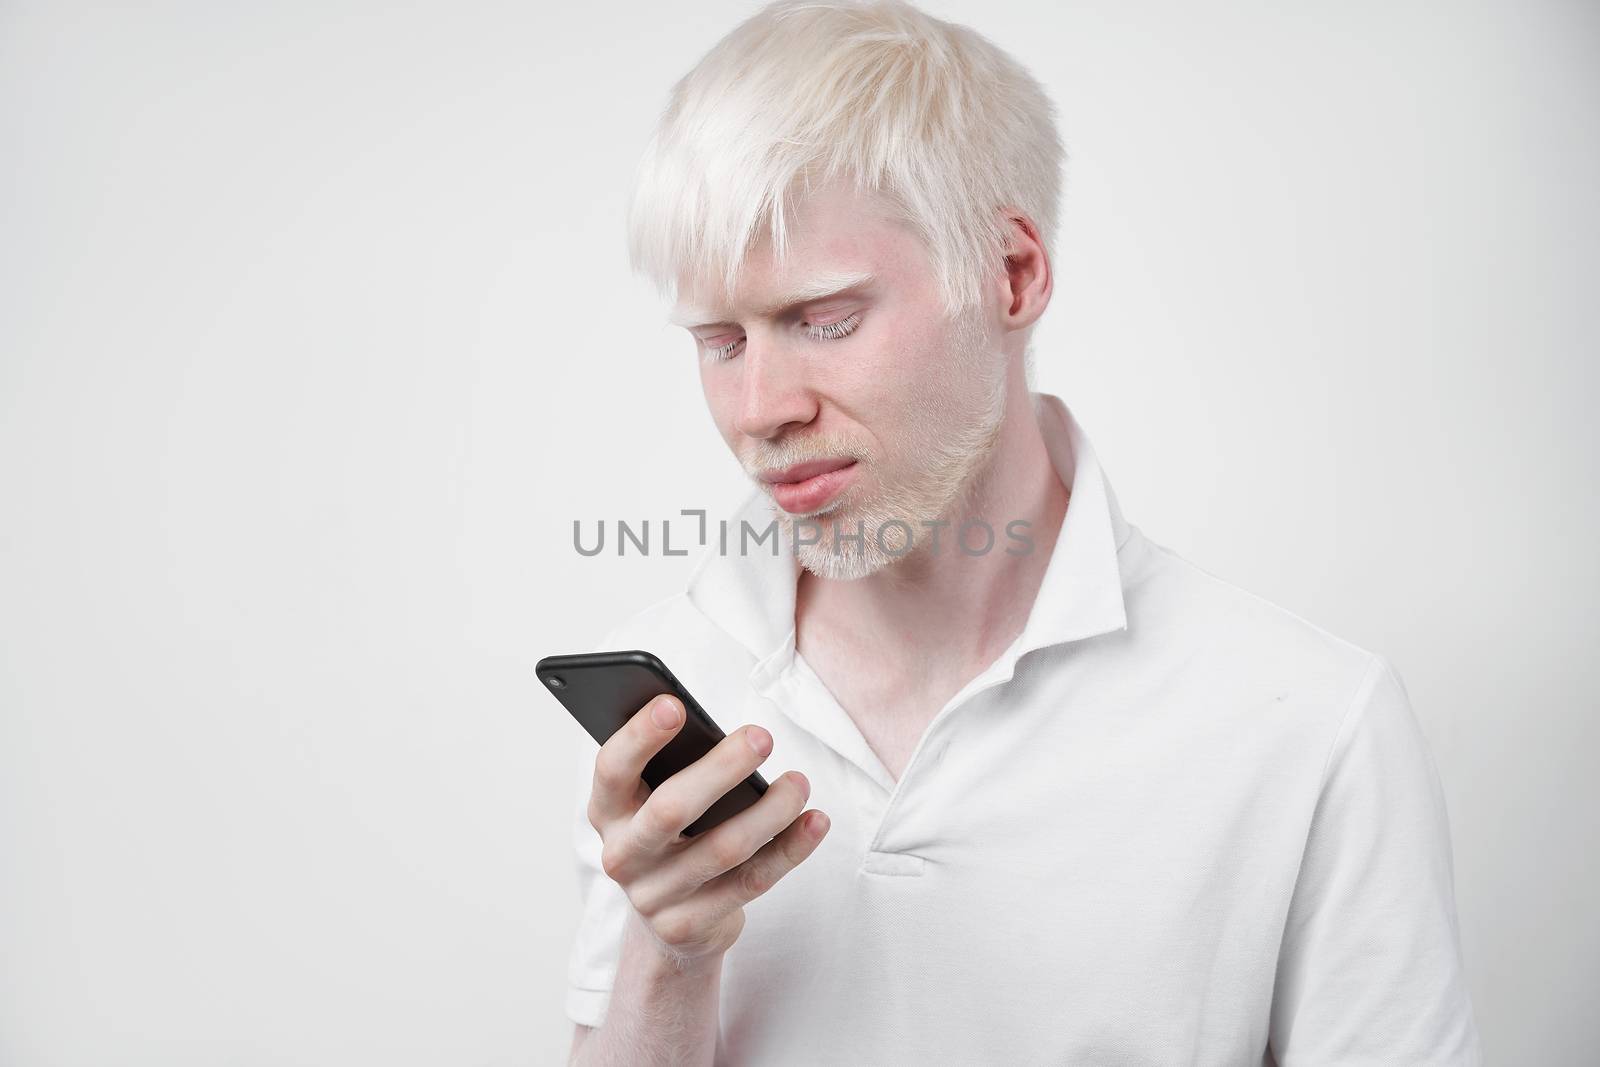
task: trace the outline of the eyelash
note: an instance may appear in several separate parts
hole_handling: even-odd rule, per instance
[[[861,318],[861,312],[855,312],[839,321],[818,326],[807,326],[806,331],[811,338],[819,340],[839,340],[851,334],[858,328]],[[732,358],[733,350],[742,342],[741,338],[722,346],[711,348],[702,346],[703,358],[708,362],[722,362]]]

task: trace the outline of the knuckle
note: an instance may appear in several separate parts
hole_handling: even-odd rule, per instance
[[[775,881],[769,873],[766,864],[748,863],[738,869],[737,885],[744,894],[751,898],[759,896],[769,890]]]
[[[714,874],[719,874],[732,868],[745,859],[748,854],[743,841],[730,833],[719,835],[713,835],[707,843],[707,858],[715,868]]]
[[[602,847],[600,859],[601,867],[606,876],[614,881],[619,881],[626,872],[626,853],[620,845],[614,842],[605,842]]]
[[[689,821],[683,804],[671,795],[666,795],[658,792],[644,808],[648,813],[648,824],[651,830],[663,835],[674,833]]]
[[[682,912],[659,916],[652,921],[658,938],[670,946],[683,946],[689,944],[696,936],[696,924],[693,916]]]
[[[748,726],[741,726],[726,735],[704,758],[717,761],[721,765],[727,767],[742,766],[747,760],[756,758],[747,740]]]
[[[594,771],[594,782],[597,789],[615,790],[621,783],[622,773],[617,765],[618,761],[618,753],[608,745],[602,746],[595,760]]]
[[[648,885],[635,884],[628,887],[627,894],[631,905],[640,916],[648,921],[653,919],[661,910],[663,906],[663,899],[661,894]]]

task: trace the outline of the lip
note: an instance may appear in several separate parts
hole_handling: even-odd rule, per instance
[[[778,480],[764,472],[761,479],[767,483],[774,499],[783,510],[794,515],[803,515],[820,509],[840,493],[856,476],[857,461],[851,460],[816,461],[795,466],[778,473],[785,480]]]
[[[761,480],[770,484],[796,483],[803,482],[813,477],[846,467],[854,463],[852,458],[833,458],[809,461],[791,466],[781,470],[767,470],[760,473]]]

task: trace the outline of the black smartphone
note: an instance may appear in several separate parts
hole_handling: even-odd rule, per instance
[[[676,697],[686,709],[686,722],[666,745],[645,765],[641,777],[652,790],[671,776],[702,757],[727,736],[655,654],[640,650],[550,656],[540,660],[534,670],[543,684],[598,743],[603,744],[649,701],[666,692]],[[755,803],[769,787],[758,771],[751,774],[717,801],[682,832],[692,837],[717,825]]]

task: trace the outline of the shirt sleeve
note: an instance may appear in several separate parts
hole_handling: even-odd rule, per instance
[[[1291,902],[1279,957],[1270,1024],[1270,1052],[1280,1066],[1335,1064],[1478,1067],[1482,1056],[1460,948],[1449,824],[1439,775],[1401,679],[1386,657],[1375,654],[1331,750]]]
[[[585,733],[574,750],[574,782],[571,839],[581,905],[580,920],[571,945],[568,968],[568,987],[565,1004],[566,1014],[573,1022],[597,1028],[604,1019],[619,960],[625,924],[631,904],[622,888],[605,874],[600,864],[601,837],[588,821],[587,808],[592,781],[594,756],[599,746]]]

